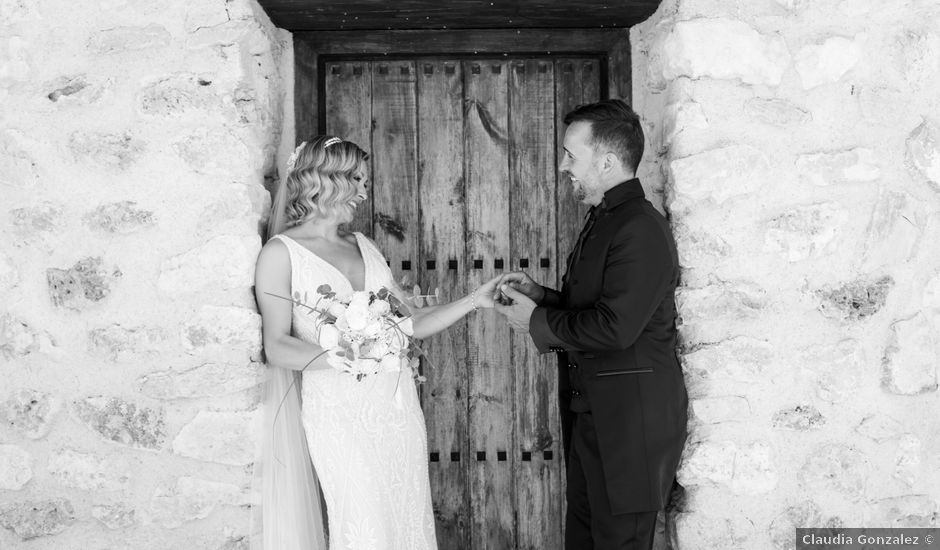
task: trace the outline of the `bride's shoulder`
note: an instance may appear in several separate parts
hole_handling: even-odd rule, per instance
[[[259,253],[257,261],[258,268],[262,268],[266,266],[279,267],[289,263],[290,259],[288,245],[278,235],[270,239],[264,244]]]

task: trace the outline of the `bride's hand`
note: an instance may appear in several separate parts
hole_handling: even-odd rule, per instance
[[[496,276],[476,289],[473,294],[473,305],[478,308],[485,309],[489,309],[493,308],[495,303],[496,287],[502,276]]]

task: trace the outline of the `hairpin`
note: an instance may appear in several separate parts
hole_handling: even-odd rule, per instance
[[[324,145],[324,149],[325,149],[335,144],[342,143],[342,139],[341,139],[337,137],[330,137],[332,138],[328,139]]]
[[[298,157],[301,150],[308,143],[305,141],[298,145],[295,149],[290,156],[287,162],[286,169],[287,173],[293,172]]]

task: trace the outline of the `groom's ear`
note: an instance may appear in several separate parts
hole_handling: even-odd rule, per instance
[[[602,163],[602,167],[603,171],[610,171],[615,169],[620,161],[618,157],[612,152],[608,152],[603,155]]]

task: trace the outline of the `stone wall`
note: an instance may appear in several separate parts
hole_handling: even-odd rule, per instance
[[[260,347],[259,320],[250,290],[254,261],[260,246],[259,229],[270,201],[263,183],[276,177],[274,157],[280,140],[284,89],[279,67],[290,36],[274,28],[253,0],[161,0],[143,3],[126,1],[0,0],[0,236],[0,379],[0,548],[135,548],[242,548],[247,527],[248,466],[254,452],[251,436]]]
[[[940,501],[940,399],[937,373],[940,356],[940,178],[940,4],[933,0],[666,0],[652,19],[633,29],[635,103],[645,120],[651,142],[643,174],[652,188],[665,187],[665,207],[673,221],[683,272],[679,296],[682,362],[690,395],[690,435],[678,479],[686,489],[673,514],[673,545],[681,549],[793,549],[795,526],[937,526]]]

